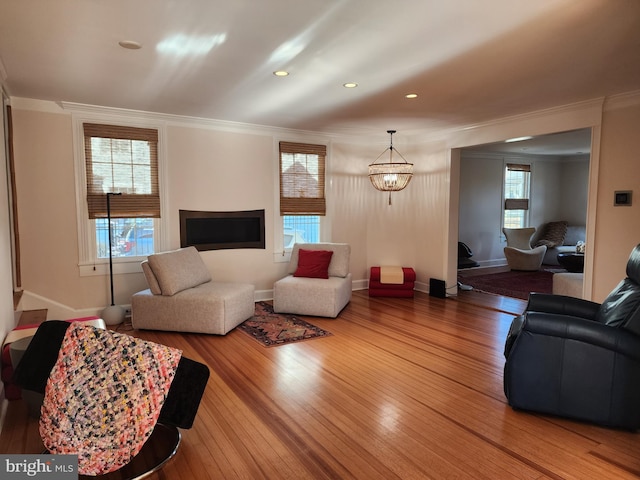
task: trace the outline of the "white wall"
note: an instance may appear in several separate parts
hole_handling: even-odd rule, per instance
[[[587,212],[589,173],[589,157],[584,156],[571,157],[567,159],[560,164],[560,183],[558,188],[560,193],[560,200],[558,212],[558,218],[565,220],[571,225],[584,225],[586,222]]]
[[[597,185],[589,199],[588,242],[595,257],[587,257],[587,268],[594,268],[593,284],[596,297],[620,279],[620,268],[610,269],[607,265],[620,265],[640,236],[636,201],[633,207],[611,208],[613,189],[633,189],[629,181],[637,178],[636,153],[640,148],[634,128],[640,120],[640,95],[619,104],[613,103],[602,117],[602,103],[595,102],[566,109],[554,110],[435,137],[404,138],[396,144],[405,157],[415,164],[415,176],[407,190],[393,194],[391,207],[386,195],[373,189],[366,176],[366,167],[386,147],[387,137],[372,139],[326,139],[329,145],[327,230],[331,240],[351,243],[353,252],[351,266],[355,281],[363,285],[371,265],[394,263],[415,267],[422,288],[431,277],[445,279],[448,286],[455,285],[457,245],[459,225],[460,163],[452,149],[528,134],[540,134],[596,126],[598,135],[602,118],[602,159],[598,159],[600,144],[596,142],[596,161],[590,170],[589,181]],[[63,313],[82,314],[101,309],[108,301],[108,276],[80,277],[78,265],[71,116],[48,102],[18,102],[20,108],[14,109],[17,174],[23,260],[23,284],[30,298]],[[177,212],[179,208],[216,210],[265,208],[267,221],[267,247],[264,251],[234,250],[203,252],[203,258],[219,280],[251,280],[259,291],[268,291],[284,271],[285,265],[274,261],[272,220],[278,214],[276,208],[277,183],[275,179],[276,144],[281,136],[297,135],[304,140],[302,132],[233,131],[208,125],[184,124],[173,119],[167,129],[170,238],[172,249],[178,246]],[[147,287],[141,273],[116,275],[116,303],[127,304],[132,293]],[[235,183],[239,175],[249,176],[243,187]]]
[[[529,225],[537,228],[539,232],[541,226],[545,223],[551,221],[564,220],[561,218],[560,207],[562,202],[563,188],[561,184],[561,164],[562,160],[558,158],[546,158],[534,157],[531,161],[532,166],[531,181],[531,197],[529,217]],[[585,182],[581,187],[586,192],[589,183]],[[583,211],[586,211],[586,201],[583,207]]]
[[[225,132],[204,129],[169,126],[167,130],[168,150],[169,207],[168,212],[170,244],[173,249],[180,245],[179,210],[230,211],[265,209],[266,249],[242,249],[205,251],[200,253],[215,279],[253,283],[258,291],[270,289],[275,275],[284,272],[284,265],[273,263],[274,241],[274,197],[275,173],[272,162],[273,152],[273,138],[267,136]]]
[[[503,180],[503,158],[480,155],[467,156],[463,151],[461,159],[460,182],[459,240],[468,245],[473,253],[473,260],[484,266],[504,263],[503,246],[501,240]]]
[[[639,168],[640,136],[637,129],[640,124],[640,103],[637,96],[623,96],[604,110],[602,122],[602,131],[600,153],[601,159],[597,175],[598,180],[596,197],[589,199],[597,219],[597,223],[593,237],[587,240],[587,252],[593,252],[593,298],[601,301],[625,275],[626,264],[630,251],[640,243],[640,173]],[[633,206],[614,206],[614,192],[620,190],[633,190]]]

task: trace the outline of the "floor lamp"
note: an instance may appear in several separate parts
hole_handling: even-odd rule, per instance
[[[110,192],[106,194],[107,206],[108,232],[109,264],[110,287],[111,305],[105,308],[102,312],[101,316],[107,325],[116,325],[122,323],[125,317],[125,311],[121,306],[115,305],[114,300],[113,273],[112,250],[112,239],[111,216],[111,212],[110,199],[112,195],[121,195],[121,193],[114,193]]]

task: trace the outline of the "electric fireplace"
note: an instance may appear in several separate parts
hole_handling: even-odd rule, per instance
[[[250,248],[265,249],[265,227],[264,210],[221,212],[179,210],[180,224],[180,237],[181,247],[195,246],[198,251],[225,249],[233,249]]]

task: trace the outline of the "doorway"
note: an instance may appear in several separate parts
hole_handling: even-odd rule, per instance
[[[452,186],[457,184],[458,190],[457,212],[452,212],[451,222],[457,221],[456,242],[463,242],[470,247],[475,270],[485,270],[504,271],[506,263],[503,252],[505,241],[502,231],[504,196],[503,175],[507,162],[519,162],[532,165],[532,190],[528,213],[528,225],[538,228],[551,221],[566,220],[569,224],[585,226],[587,222],[592,160],[592,128],[585,128],[576,130],[532,137],[516,142],[498,142],[461,148],[452,152]],[[453,167],[459,161],[458,168]],[[551,269],[560,267],[553,265]]]

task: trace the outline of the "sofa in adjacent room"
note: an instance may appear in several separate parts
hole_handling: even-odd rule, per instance
[[[585,242],[586,236],[586,229],[585,225],[570,225],[565,221],[556,221],[543,224],[538,230],[538,234],[533,237],[532,244],[534,246],[547,245],[547,250],[542,263],[548,265],[560,265],[557,257],[559,253],[575,253],[578,242]]]

